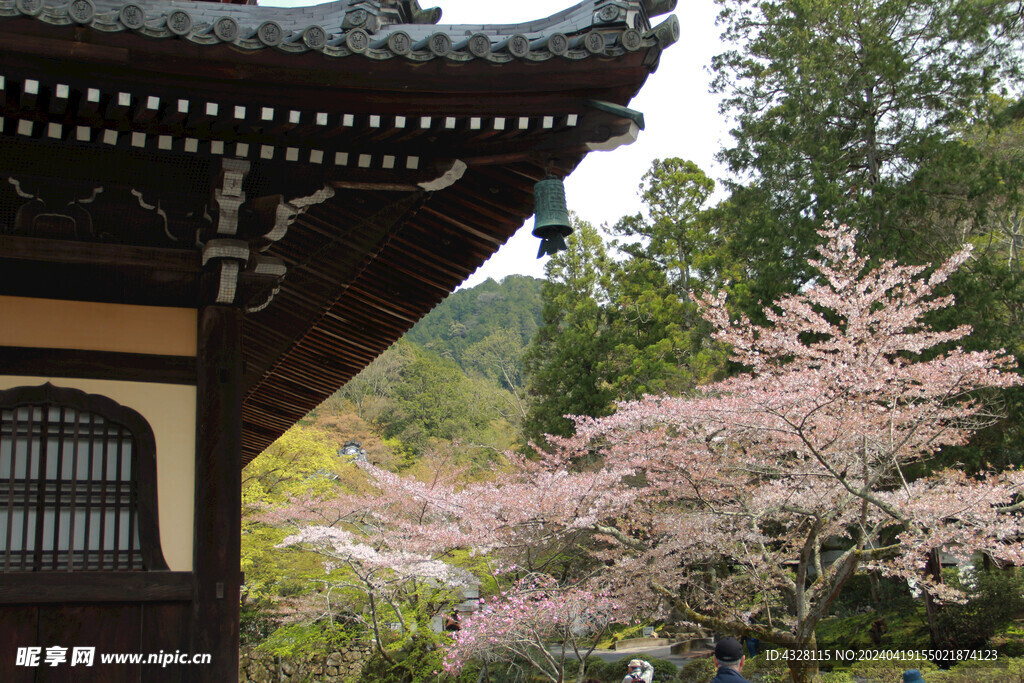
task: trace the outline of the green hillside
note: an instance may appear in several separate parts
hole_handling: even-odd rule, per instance
[[[474,363],[467,361],[467,350],[499,331],[504,332],[521,347],[525,347],[537,331],[541,318],[541,288],[543,280],[527,276],[511,275],[498,282],[490,279],[472,288],[459,290],[451,295],[407,333],[406,339],[443,357],[452,359],[469,374]]]

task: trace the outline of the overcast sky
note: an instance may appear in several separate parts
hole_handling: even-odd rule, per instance
[[[717,10],[714,0],[680,0],[675,13],[680,20],[681,38],[663,53],[658,71],[650,76],[640,93],[629,106],[644,113],[646,128],[633,144],[608,152],[591,152],[566,182],[568,208],[595,225],[615,222],[619,217],[637,212],[641,208],[637,188],[641,177],[655,158],[677,157],[692,160],[715,179],[721,176],[712,159],[728,137],[728,126],[719,115],[717,98],[708,93],[710,78],[708,67],[712,56],[722,51],[715,22]],[[576,0],[420,0],[423,7],[441,6],[443,24],[508,24],[540,19],[572,6]],[[464,286],[474,286],[491,276],[497,280],[515,272],[543,277],[543,266],[548,258],[536,259],[539,241],[531,235],[533,220],[529,219],[510,241],[468,279]],[[260,0],[260,6],[289,6],[318,4],[309,0]],[[654,20],[659,23],[669,16],[665,15]]]

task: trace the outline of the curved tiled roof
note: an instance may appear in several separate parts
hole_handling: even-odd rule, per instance
[[[675,42],[679,35],[679,23],[674,15],[652,28],[651,17],[673,10],[676,0],[587,0],[547,18],[527,23],[503,25],[440,25],[440,10],[420,10],[417,2],[386,0],[341,0],[309,7],[286,8],[168,0],[0,0],[0,18],[31,17],[51,25],[84,25],[103,32],[130,31],[149,38],[180,39],[203,45],[229,44],[247,51],[271,47],[290,54],[318,51],[332,58],[358,55],[377,60],[400,58],[418,62],[439,59],[455,62],[482,60],[498,63],[514,61],[543,61],[556,57],[575,60],[597,55],[612,56]]]

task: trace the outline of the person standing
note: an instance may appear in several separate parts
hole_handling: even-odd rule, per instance
[[[745,658],[741,644],[734,637],[727,637],[717,641],[714,652],[714,658],[715,664],[718,669],[717,674],[709,683],[750,683],[741,674]]]
[[[623,683],[652,683],[654,671],[653,666],[647,661],[636,659],[632,659],[627,666],[627,673],[623,680]]]

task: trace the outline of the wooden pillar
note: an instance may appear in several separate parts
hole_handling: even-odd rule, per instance
[[[208,305],[200,308],[198,330],[197,396],[197,426],[193,565],[194,587],[190,645],[192,654],[211,653],[211,666],[190,666],[188,675],[198,681],[237,681],[239,642],[241,463],[241,339],[242,311],[232,306]]]

